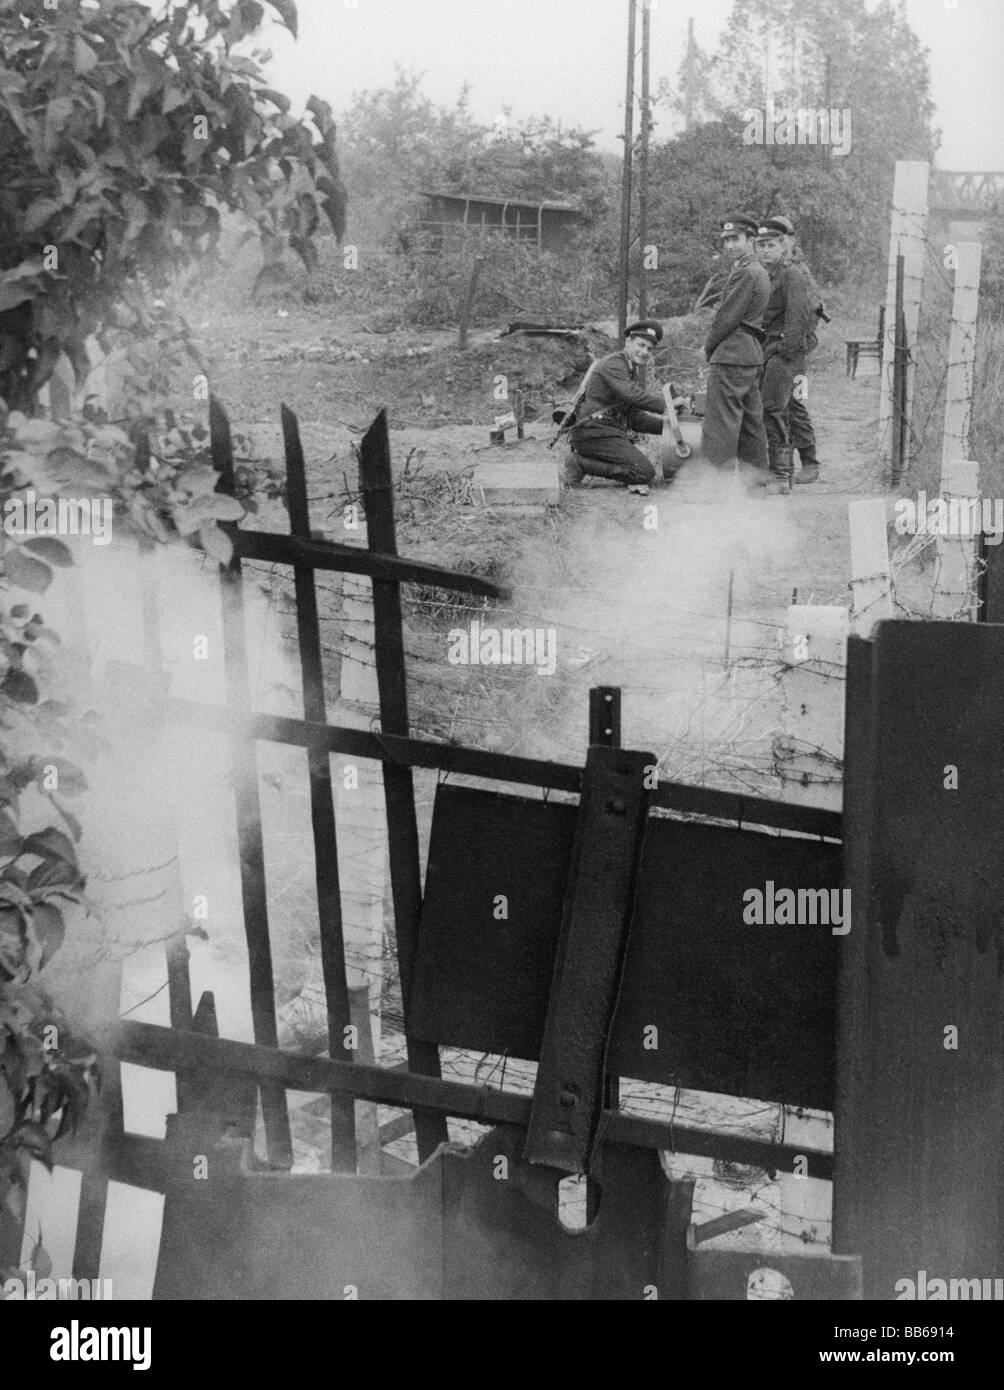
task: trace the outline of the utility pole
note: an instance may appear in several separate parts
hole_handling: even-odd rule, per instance
[[[691,16],[688,20],[688,32],[684,74],[684,128],[687,132],[692,128],[695,78],[695,58],[694,21]]]
[[[646,261],[646,247],[648,239],[649,146],[650,126],[650,0],[641,0],[642,8],[641,92],[641,125],[639,155],[638,226],[638,240],[640,253],[639,284],[639,318],[648,317],[648,290]]]
[[[618,320],[620,337],[623,341],[627,323],[627,306],[629,291],[629,268],[631,213],[633,145],[634,83],[636,11],[636,0],[628,0],[628,31],[624,142],[624,159],[622,176],[620,245],[620,274]]]

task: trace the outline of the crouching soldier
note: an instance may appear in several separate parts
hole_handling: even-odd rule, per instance
[[[790,493],[793,470],[789,415],[797,377],[804,377],[807,343],[812,312],[806,279],[792,263],[787,219],[766,219],[759,229],[759,246],[761,258],[769,276],[770,296],[763,318],[764,344],[764,363],[760,389],[767,437],[770,476],[765,480],[768,493]]]
[[[624,349],[601,358],[591,366],[583,386],[583,393],[575,409],[575,421],[569,437],[573,451],[565,464],[565,482],[577,487],[585,474],[623,482],[630,491],[646,496],[656,470],[645,454],[629,439],[630,431],[661,434],[665,407],[663,396],[645,390],[638,381],[638,368],[646,363],[663,336],[662,326],[652,319],[631,324],[627,329]]]
[[[737,460],[764,469],[767,463],[767,443],[758,381],[763,360],[761,319],[770,294],[767,273],[755,258],[755,240],[758,223],[746,215],[736,215],[722,222],[722,252],[731,267],[703,349],[710,364],[701,451],[714,464],[725,465]]]

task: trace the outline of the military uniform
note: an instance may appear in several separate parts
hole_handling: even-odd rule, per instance
[[[575,421],[570,434],[574,463],[581,474],[610,478],[632,486],[646,485],[655,478],[655,468],[644,453],[629,438],[629,432],[662,433],[665,404],[662,396],[645,390],[638,380],[638,370],[622,350],[607,355],[592,365],[584,385],[584,392],[575,409]],[[627,336],[646,336],[654,346],[662,339],[662,328],[656,321],[648,320],[628,327]]]
[[[769,268],[770,296],[763,318],[764,344],[764,362],[761,389],[771,472],[788,481],[792,470],[791,443],[788,420],[797,376],[804,374],[811,314],[807,281],[788,257]],[[786,234],[780,224],[769,219],[760,229],[760,235],[779,237]]]
[[[703,348],[710,364],[707,383],[706,411],[703,424],[702,451],[711,462],[722,465],[735,458],[758,467],[767,466],[767,445],[759,387],[759,377],[763,359],[761,348],[761,320],[770,293],[767,273],[755,258],[752,246],[734,261]],[[738,231],[755,234],[758,225],[750,217],[738,216],[722,222],[722,236]]]
[[[804,400],[793,394],[788,410],[788,422],[791,447],[798,452],[801,464],[801,472],[795,476],[795,481],[814,481],[818,475],[818,461],[816,455],[816,439],[811,418]],[[805,279],[811,311],[809,328],[806,339],[806,358],[819,343],[815,330],[818,321],[824,314],[822,300],[810,270],[800,252],[796,250],[792,258],[792,263]]]

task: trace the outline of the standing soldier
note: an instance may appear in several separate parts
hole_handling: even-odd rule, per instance
[[[758,381],[763,360],[761,320],[771,292],[767,274],[755,257],[754,241],[759,224],[748,215],[734,215],[721,223],[722,252],[732,265],[703,349],[709,362],[706,410],[703,426],[702,451],[714,464],[725,465],[736,459],[759,468],[767,468],[767,443]]]
[[[661,325],[653,319],[633,323],[627,328],[624,348],[594,362],[583,384],[583,394],[575,409],[570,438],[572,449],[565,466],[565,482],[577,487],[585,474],[622,481],[631,492],[648,495],[648,485],[655,476],[655,468],[643,452],[628,438],[631,431],[662,434],[665,403],[662,396],[646,391],[637,380],[638,368],[645,364],[664,335]]]
[[[792,262],[785,227],[792,225],[785,219],[769,218],[759,228],[760,255],[769,275],[770,297],[763,319],[764,342],[764,362],[761,386],[771,477],[765,482],[769,494],[788,494],[792,489],[792,452],[788,418],[797,376],[804,375],[811,312],[807,282]]]
[[[819,466],[816,454],[816,439],[811,419],[803,395],[795,391],[790,402],[788,417],[791,445],[798,453],[802,465],[794,477],[795,484],[807,484],[818,480]],[[792,263],[806,280],[811,312],[809,329],[806,342],[806,356],[810,355],[818,343],[816,328],[819,322],[829,322],[822,299],[810,270],[799,248],[795,246],[796,234],[793,225],[788,218],[778,217],[771,220],[786,227],[785,242],[791,254]]]

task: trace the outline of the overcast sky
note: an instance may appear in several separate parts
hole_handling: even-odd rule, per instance
[[[269,76],[300,104],[312,91],[330,102],[336,113],[347,105],[354,91],[392,85],[396,66],[425,73],[422,90],[437,103],[451,104],[466,79],[475,117],[488,125],[508,105],[516,117],[545,114],[597,131],[600,148],[619,149],[616,138],[623,122],[627,0],[298,0],[301,36],[297,44],[275,25],[266,39],[274,55]],[[910,23],[929,50],[938,123],[944,135],[937,163],[949,169],[1004,169],[1004,3],[1000,0],[905,0]],[[664,76],[674,81],[685,46],[688,15],[694,15],[696,38],[703,47],[712,49],[732,7],[731,0],[652,0],[652,85]]]

